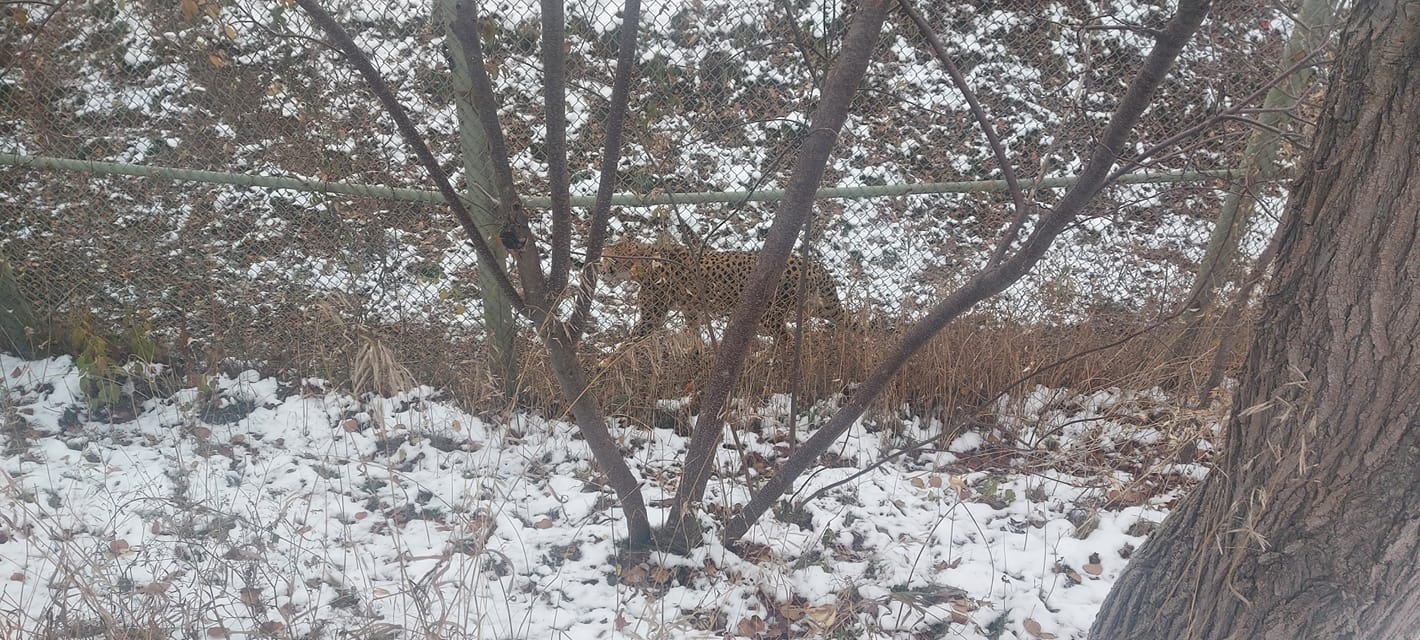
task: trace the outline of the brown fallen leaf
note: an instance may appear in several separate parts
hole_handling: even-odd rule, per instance
[[[807,608],[805,612],[811,627],[821,633],[833,627],[837,617],[838,609],[833,605],[819,605],[821,606]]]
[[[1103,568],[1100,555],[1097,553],[1091,553],[1088,558],[1088,562],[1083,567],[1086,573],[1094,576],[1098,576],[1102,574]]]
[[[1043,631],[1040,623],[1030,618],[1023,620],[1023,626],[1027,633],[1033,637],[1043,640],[1052,640],[1058,637],[1055,634]]]
[[[748,618],[743,618],[736,624],[735,631],[737,636],[750,637],[754,637],[763,632],[767,627],[765,622],[759,615],[755,615]]]

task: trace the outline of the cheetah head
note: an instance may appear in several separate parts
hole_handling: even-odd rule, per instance
[[[647,275],[657,254],[653,246],[629,240],[624,240],[607,245],[603,250],[601,261],[601,271],[605,279],[611,284],[619,284],[628,280],[640,280]]]

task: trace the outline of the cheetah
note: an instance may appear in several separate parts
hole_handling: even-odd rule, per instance
[[[704,250],[697,259],[695,250],[684,245],[656,245],[622,240],[608,246],[603,250],[602,269],[609,282],[616,283],[632,280],[639,284],[637,299],[640,315],[632,333],[633,337],[644,337],[664,325],[668,313],[672,310],[684,312],[688,324],[699,325],[706,315],[729,316],[736,304],[759,257],[756,252]],[[800,275],[805,263],[799,255],[790,257],[774,297],[760,322],[759,334],[774,337],[776,344],[785,344],[788,332],[784,323],[797,312]],[[820,317],[840,327],[846,318],[832,274],[816,261],[809,260],[803,290],[807,295],[805,314]]]

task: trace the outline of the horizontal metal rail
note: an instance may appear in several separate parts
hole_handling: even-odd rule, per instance
[[[440,204],[444,201],[437,191],[291,177],[270,176],[181,168],[6,153],[0,153],[0,165],[50,171],[68,171],[104,175],[116,175],[348,195],[398,201]],[[892,185],[819,188],[816,199],[848,199],[954,193],[1001,192],[1008,190],[1004,180],[978,180],[971,181],[931,182]],[[739,191],[635,194],[625,193],[613,196],[612,203],[619,206],[640,207],[679,204],[700,204],[779,201],[784,195],[779,188],[751,191]],[[1130,174],[1119,177],[1118,184],[1152,184],[1181,183],[1240,178],[1242,169],[1212,170]],[[1034,186],[1051,189],[1065,188],[1075,183],[1077,176],[1061,176],[1040,179]],[[532,208],[550,207],[550,198],[535,195],[524,200],[525,205]],[[595,202],[593,195],[573,195],[570,201],[574,207],[589,207]]]

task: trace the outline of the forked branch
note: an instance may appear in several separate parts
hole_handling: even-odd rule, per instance
[[[694,513],[706,487],[723,429],[721,414],[734,384],[742,372],[749,347],[796,242],[813,207],[813,200],[840,130],[846,120],[851,102],[865,73],[892,0],[863,0],[858,5],[838,58],[825,79],[821,97],[801,146],[780,207],[774,218],[758,260],[748,279],[726,330],[714,364],[686,456],[685,470],[667,526],[671,546],[687,547],[700,537]]]
[[[646,506],[636,475],[631,471],[609,431],[600,406],[587,391],[589,386],[566,324],[554,317],[527,218],[515,186],[506,142],[497,115],[496,99],[486,69],[477,27],[477,10],[469,0],[456,0],[454,16],[449,28],[462,47],[474,86],[471,99],[487,138],[495,177],[498,211],[504,220],[504,232],[500,237],[516,253],[525,296],[519,296],[441,168],[378,72],[342,27],[313,0],[296,0],[316,24],[331,37],[362,74],[396,122],[401,133],[431,175],[475,245],[481,259],[494,268],[498,284],[517,310],[537,325],[557,379],[572,408],[572,412],[597,461],[619,499],[627,522],[629,543],[633,547],[648,547],[652,539]]]
[[[1037,263],[1054,240],[1104,185],[1128,136],[1167,73],[1208,12],[1210,0],[1181,0],[1177,13],[1168,22],[1128,88],[1110,122],[1095,146],[1078,182],[1062,198],[1056,209],[1044,217],[1018,251],[994,266],[986,268],[932,309],[924,319],[912,327],[833,417],[786,460],[745,507],[725,524],[725,540],[737,541],[795,482],[864,412],[908,360],[919,351],[950,322],[981,301],[1006,289]]]

